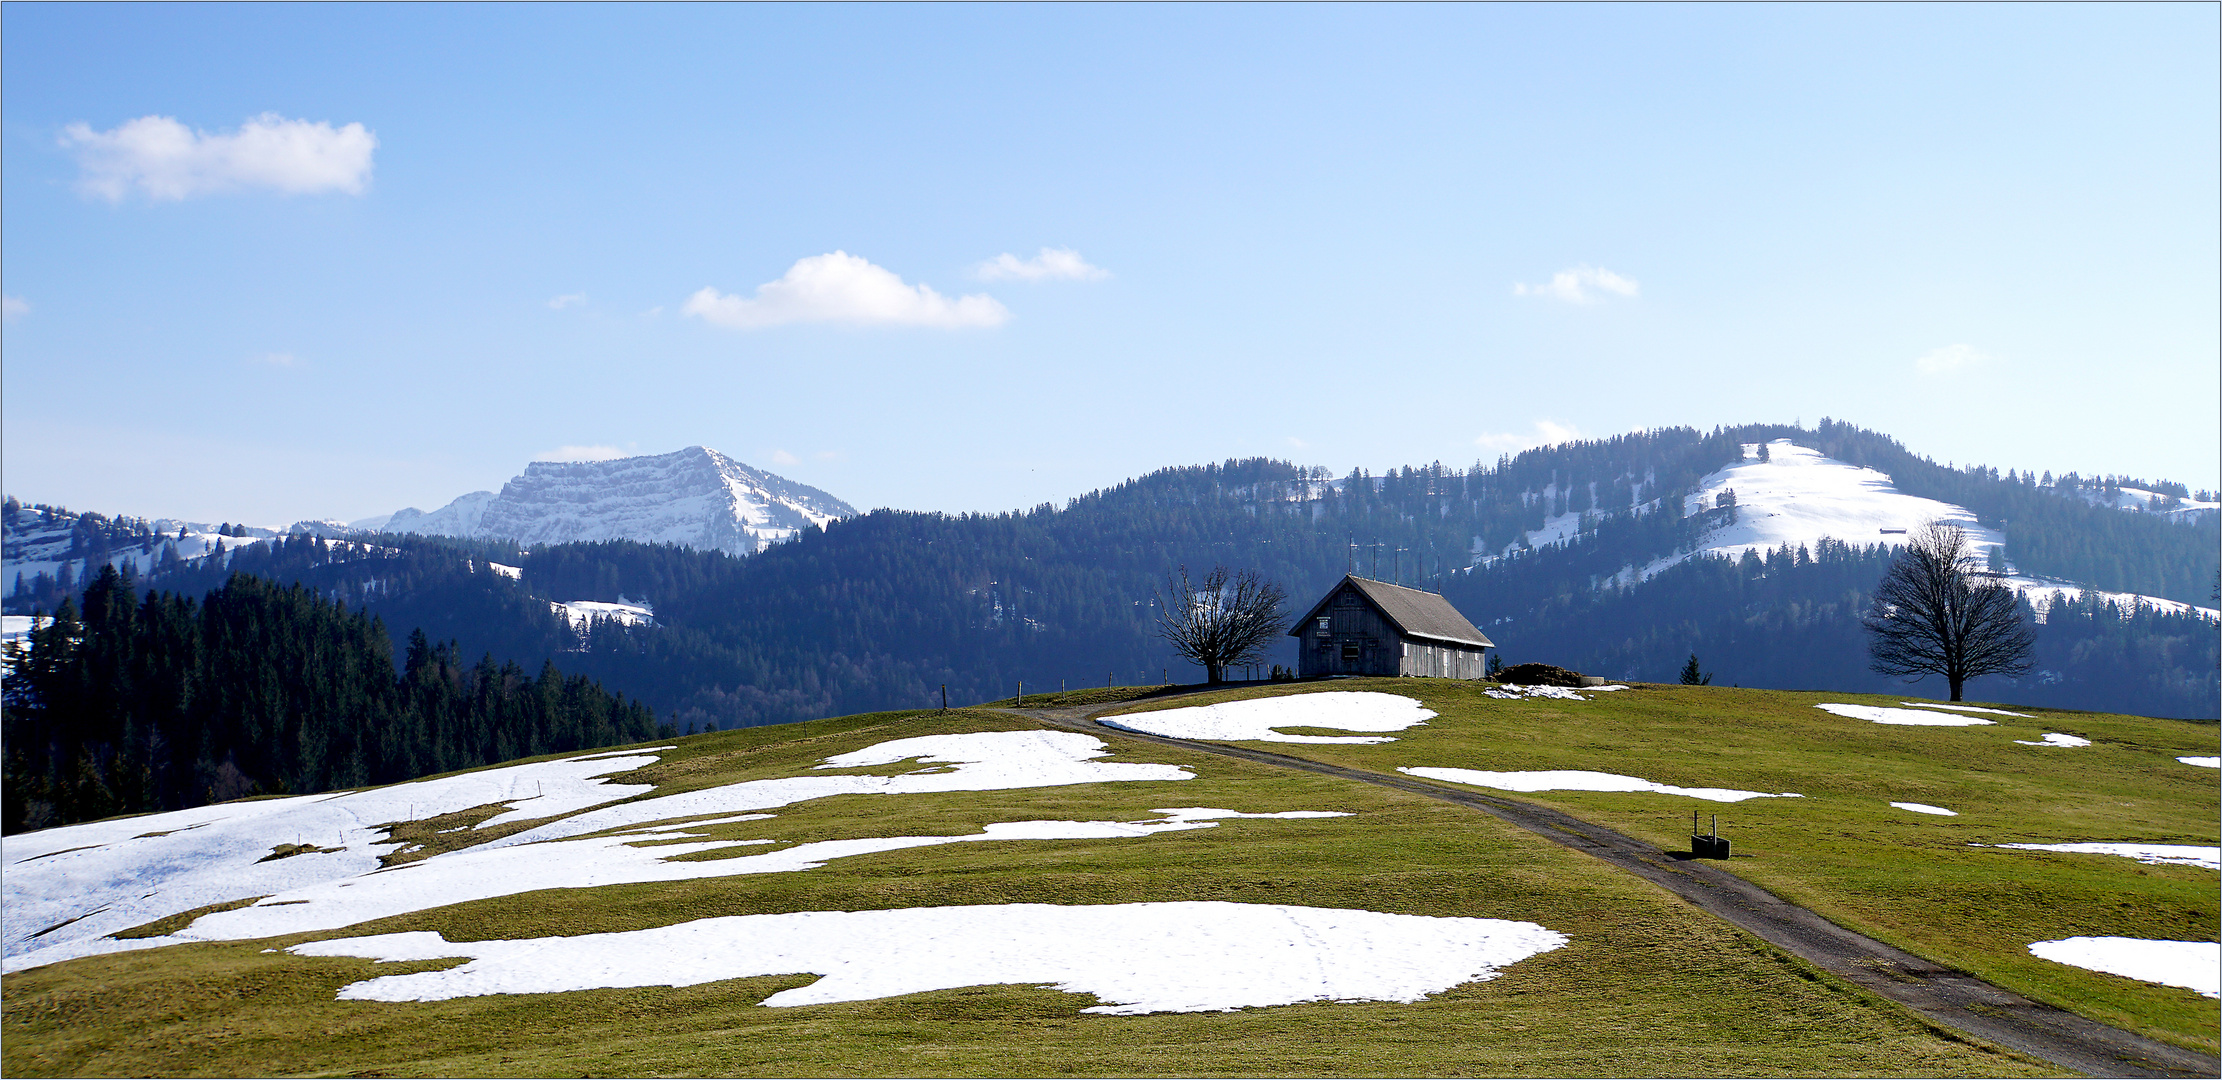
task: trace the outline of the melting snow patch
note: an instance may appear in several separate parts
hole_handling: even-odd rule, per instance
[[[1906,802],[1891,802],[1890,806],[1922,814],[1942,816],[1958,816],[1956,811],[1925,804]]]
[[[2111,855],[2132,858],[2149,865],[2189,865],[2222,870],[2222,848],[2208,846],[2152,844],[2121,842],[2080,842],[2082,843],[1970,845],[2027,850]]]
[[[1961,712],[1983,713],[2021,718],[2034,718],[2029,714],[1989,708],[1940,703],[1916,702],[1902,702],[1901,705],[1927,709],[1942,709]]]
[[[2013,740],[2019,745],[2063,747],[2083,747],[2091,745],[2090,739],[2062,733],[2046,733],[2041,736],[2041,741]]]
[[[374,978],[341,988],[342,1000],[427,1001],[496,994],[547,993],[610,987],[683,986],[750,976],[816,973],[819,981],[772,995],[763,1005],[785,1007],[866,1000],[966,986],[1047,983],[1064,992],[1092,994],[1105,1002],[1082,1011],[1117,1015],[1219,1011],[1317,1001],[1414,1001],[1464,983],[1492,978],[1505,966],[1565,945],[1567,937],[1534,923],[1462,917],[1425,917],[1342,909],[1195,901],[1084,906],[1018,904],[720,917],[646,930],[520,940],[447,943],[438,933],[420,932],[309,942],[288,950],[299,955],[360,957],[386,962],[468,957],[470,962],[447,970]]]
[[[1174,765],[1091,762],[1108,753],[1101,740],[1075,732],[977,732],[897,740],[829,759],[821,768],[885,765],[916,758],[952,766],[895,776],[811,776],[754,781],[578,813],[583,808],[646,793],[650,786],[611,784],[600,778],[633,770],[659,760],[641,752],[513,766],[359,792],[233,803],[53,829],[0,839],[0,921],[6,973],[92,954],[159,947],[187,940],[260,937],[311,915],[323,930],[382,915],[534,889],[806,869],[845,855],[961,840],[1022,839],[1046,823],[997,826],[974,836],[845,840],[793,847],[765,855],[672,865],[663,859],[737,844],[709,842],[636,849],[626,845],[664,837],[642,832],[516,853],[513,846],[663,821],[766,809],[830,795],[990,790],[1121,781],[1188,780],[1194,775]],[[574,814],[484,845],[447,853],[378,874],[381,858],[399,847],[378,826],[491,804],[511,807],[488,822]],[[106,935],[202,906],[266,895],[261,904],[203,917],[178,935],[118,940]],[[1135,836],[1168,829],[1212,827],[1208,822],[1177,820],[1151,823],[1070,823],[1088,835]],[[278,844],[329,842],[343,849],[260,862]]]
[[[20,967],[32,967],[84,954],[198,941],[239,940],[332,929],[457,903],[540,890],[813,870],[837,858],[948,844],[997,841],[1140,838],[1166,832],[1215,828],[1217,820],[1241,818],[1314,818],[1350,816],[1341,812],[1305,811],[1257,814],[1210,808],[1176,808],[1158,811],[1165,818],[1135,822],[1089,821],[1035,821],[989,824],[980,832],[960,835],[868,838],[803,843],[760,854],[674,862],[680,856],[770,844],[765,840],[706,841],[633,845],[698,837],[691,822],[662,829],[514,847],[487,846],[442,854],[392,869],[287,891],[246,907],[205,915],[172,936],[113,942],[61,956],[41,950],[21,959]]]
[[[1536,792],[1565,790],[1615,792],[1644,792],[1682,796],[1718,802],[1732,803],[1754,798],[1803,797],[1795,793],[1769,793],[1731,789],[1675,787],[1624,775],[1584,771],[1492,772],[1457,768],[1401,767],[1397,771],[1426,778],[1517,792]]]
[[[1972,726],[1991,725],[1996,722],[1987,719],[1921,710],[1830,703],[1815,705],[1819,709],[1840,716],[1871,721],[1878,724],[1910,726]]]
[[[2175,759],[2181,763],[2199,767],[2212,768],[2222,768],[2222,757],[2214,757],[2184,756]]]
[[[1265,741],[1299,743],[1367,744],[1396,741],[1386,736],[1323,736],[1282,734],[1274,728],[1288,726],[1320,727],[1365,732],[1401,731],[1438,715],[1407,696],[1375,692],[1325,692],[1246,700],[1120,716],[1099,721],[1107,726],[1171,738],[1219,741]]]
[[[2031,954],[2058,963],[2167,986],[2192,990],[2210,998],[2222,997],[2222,944],[2210,942],[2156,940],[2119,937],[2073,937],[2061,940],[2033,942],[2028,948]]]
[[[1511,685],[1500,688],[1485,689],[1484,693],[1487,697],[1502,699],[1517,699],[1523,697],[1534,697],[1580,701],[1590,701],[1573,688],[1541,685],[1520,686]],[[1628,689],[1628,686],[1615,684],[1579,688],[1583,691],[1594,692],[1606,692]]]
[[[877,744],[860,751],[828,758],[818,769],[877,767],[918,759],[928,766],[899,776],[847,775],[788,777],[751,781],[633,802],[559,820],[497,840],[488,846],[505,847],[687,817],[766,810],[813,799],[852,794],[874,795],[999,790],[1125,781],[1176,781],[1194,778],[1185,768],[1165,764],[1111,763],[1090,760],[1110,753],[1101,739],[1076,732],[1012,731],[914,737]]]
[[[493,769],[371,790],[230,803],[51,829],[0,838],[0,930],[5,942],[4,972],[84,955],[171,944],[175,939],[110,939],[109,934],[210,904],[274,894],[370,874],[397,846],[380,828],[387,823],[427,818],[494,803],[510,807],[487,823],[560,814],[648,792],[651,786],[614,784],[603,778],[654,763],[657,757],[635,751],[627,755],[550,761]],[[338,848],[262,862],[277,845],[297,843]]]

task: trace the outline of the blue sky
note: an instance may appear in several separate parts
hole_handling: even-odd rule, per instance
[[[1062,499],[1164,466],[1262,454],[1335,469],[1469,463],[1544,441],[1682,424],[1851,420],[1941,460],[2221,483],[2217,7],[1969,7],[240,7],[8,5],[0,11],[0,481],[17,497],[112,512],[277,524],[310,517],[358,518],[498,486],[534,458],[714,448],[867,506],[994,511]]]

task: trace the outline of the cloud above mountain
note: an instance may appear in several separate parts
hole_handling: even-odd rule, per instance
[[[211,133],[192,129],[172,117],[150,115],[131,120],[105,132],[80,122],[66,126],[59,144],[74,153],[82,170],[77,187],[85,194],[115,202],[135,191],[154,201],[174,201],[205,194],[244,189],[265,189],[293,195],[332,191],[361,195],[369,183],[378,138],[358,122],[335,128],[331,123],[289,119],[270,111],[247,120],[236,131]]]
[[[992,297],[981,293],[950,299],[925,284],[907,284],[896,274],[865,259],[838,251],[800,259],[780,279],[760,285],[753,297],[725,294],[707,286],[689,297],[681,310],[715,325],[747,330],[797,323],[837,323],[953,329],[999,326],[1010,319],[1010,311]]]

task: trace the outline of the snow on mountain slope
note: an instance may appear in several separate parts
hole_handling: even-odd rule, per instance
[[[616,540],[671,543],[748,555],[810,527],[855,514],[854,508],[824,492],[754,468],[698,445],[670,454],[594,462],[535,462],[497,493],[475,492],[428,514],[412,508],[395,513],[385,524],[387,531],[512,540],[521,544]]]
[[[1879,543],[1902,548],[1910,531],[1933,519],[1960,526],[1967,534],[1980,560],[2005,544],[2005,535],[1981,525],[1972,512],[1953,504],[1899,493],[1888,475],[1833,459],[1783,439],[1767,445],[1768,460],[1759,460],[1760,444],[1746,444],[1744,461],[1707,475],[1681,508],[1685,518],[1715,505],[1723,492],[1734,491],[1735,522],[1716,529],[1704,538],[1699,552],[1737,557],[1747,550],[1768,551],[1785,545],[1814,547],[1823,536],[1861,546]],[[1689,556],[1664,559],[1645,568],[1645,578]]]
[[[388,516],[381,526],[381,531],[464,537],[481,537],[480,524],[487,506],[498,496],[492,491],[478,491],[461,496],[442,507],[428,513],[412,507],[400,510]]]
[[[1748,550],[1761,554],[1785,546],[1813,549],[1823,537],[1858,545],[1904,546],[1910,533],[1931,519],[1957,525],[1967,534],[1979,565],[1987,563],[1995,549],[2003,559],[2006,535],[1980,523],[1966,507],[1898,492],[1888,475],[1833,459],[1784,439],[1766,444],[1767,460],[1760,460],[1760,444],[1745,444],[1743,461],[1707,475],[1681,507],[1685,518],[1717,504],[1723,493],[1734,492],[1735,519],[1707,533],[1695,551],[1664,557],[1623,574],[1621,581],[1646,579],[1695,555],[1739,557]],[[2024,594],[2041,615],[2057,592],[2075,601],[2087,590],[2080,583],[2018,572],[2009,562],[2003,581]],[[2119,606],[2139,605],[2170,612],[2194,611],[2212,619],[2222,619],[2222,611],[2139,594],[2100,591],[2097,595]]]

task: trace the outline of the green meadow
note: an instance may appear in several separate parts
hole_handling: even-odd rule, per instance
[[[1487,697],[1487,685],[1422,679],[1372,679],[1248,689],[1109,711],[1130,712],[1289,693],[1371,690],[1415,697],[1441,715],[1375,745],[1245,743],[1293,755],[1381,772],[1417,767],[1512,771],[1580,770],[1629,775],[1667,785],[1800,793],[1801,798],[1759,798],[1726,804],[1666,794],[1557,791],[1518,793],[1433,781],[1557,808],[1675,852],[1688,852],[1692,811],[1733,842],[1729,870],[1850,928],[2028,996],[2131,1031],[2212,1053],[2217,1047],[2218,1003],[2195,993],[2053,963],[2029,954],[2029,943],[2081,935],[2212,941],[2217,933],[2217,874],[2200,866],[2144,865],[2125,857],[1988,848],[1976,845],[2113,841],[2215,845],[2218,832],[2217,772],[2177,762],[2177,756],[2216,754],[2216,724],[1996,705],[2031,718],[1976,713],[1994,725],[1961,727],[1893,726],[1837,716],[1814,707],[1823,702],[1895,707],[1918,698],[1641,684],[1613,692],[1581,691],[1586,701]],[[2089,738],[2088,747],[2027,746],[2049,731]],[[1893,801],[1953,809],[1953,818],[1900,810]],[[1348,736],[1350,731],[1289,727],[1287,733]]]
[[[833,796],[780,808],[772,819],[703,827],[712,838],[794,841],[972,832],[989,823],[1035,820],[1139,821],[1166,807],[1344,811],[1342,819],[1226,820],[1211,828],[1122,839],[967,843],[841,858],[809,871],[530,893],[463,903],[322,933],[89,957],[11,974],[0,987],[0,1041],[9,1075],[2053,1075],[2057,1070],[1933,1028],[1907,1010],[1818,972],[1636,879],[1479,813],[1418,795],[1111,736],[1109,761],[1179,764],[1195,779],[957,793]],[[485,996],[416,1004],[336,1000],[339,987],[377,975],[441,969],[461,960],[385,964],[272,951],[308,939],[429,930],[458,941],[633,930],[722,915],[1013,903],[1095,904],[1208,899],[1533,921],[1569,935],[1571,943],[1414,1003],[1312,1003],[1215,1013],[1085,1014],[1096,998],[1040,986],[999,984],[836,1004],[770,1009],[759,1002],[814,975],[744,978],[693,986]],[[2186,925],[2201,896],[2211,925],[2214,878],[2109,859],[2093,866],[2024,853],[1962,853],[1955,843],[2010,834],[1987,815],[2036,813],[2094,784],[2173,818],[2134,835],[2213,836],[2211,776],[2192,776],[2179,792],[2156,764],[2142,782],[2097,780],[2066,751],[2029,752],[2028,772],[1961,779],[1923,742],[1808,722],[1794,694],[1633,692],[1591,703],[1499,703],[1452,685],[1404,681],[1380,687],[1419,694],[1444,715],[1384,747],[1280,747],[1380,768],[1417,764],[1608,768],[1663,779],[1806,790],[1813,798],[1727,808],[1745,870],[1809,903],[1903,914],[1909,948],[2005,936],[1978,952],[2006,966],[2011,943],[2074,920],[2077,901],[2031,898],[2054,922],[2024,926],[2006,901],[1963,915],[1990,888],[2043,880],[2054,895],[2086,889],[2094,927],[2117,897],[2178,907],[2109,929],[2130,934]],[[900,737],[1032,727],[1007,712],[883,713],[684,738],[655,765],[614,778],[667,793],[809,772],[824,758]],[[2070,974],[2048,976],[2077,1000],[2184,1038],[2201,1008]],[[1670,846],[1686,822],[1686,799],[1548,797]],[[1947,830],[1860,808],[1868,796],[1960,804],[1969,824]],[[406,838],[448,849],[510,831],[442,832],[492,815],[491,807],[407,826]],[[1910,894],[1943,887],[1947,929],[1923,928]],[[1865,738],[1889,761],[1863,778],[1816,775],[1861,757]],[[2157,722],[2110,718],[2092,737],[2151,738]],[[1668,761],[1641,746],[1682,735],[1710,739]],[[1892,880],[1907,886],[1869,897],[1857,883]],[[1989,740],[2001,729],[1917,733]],[[2087,829],[2111,826],[2110,811],[2088,809]],[[2062,839],[2031,821],[2011,835]],[[2182,728],[2183,753],[2211,731]],[[916,761],[858,771],[894,776]],[[1960,869],[1907,871],[1910,861]]]

